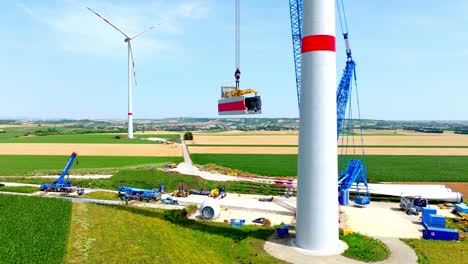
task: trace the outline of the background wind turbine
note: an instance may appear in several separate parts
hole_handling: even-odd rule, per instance
[[[133,74],[135,78],[135,72],[134,68],[135,66],[133,57],[133,53],[131,45],[131,40],[132,40],[150,30],[154,28],[153,26],[139,33],[132,37],[130,37],[121,30],[108,21],[108,20],[90,8],[88,7],[86,8],[96,15],[108,24],[125,36],[124,40],[128,45],[128,138],[131,139],[133,138],[133,121],[132,98],[132,68],[133,70]],[[135,85],[136,83],[136,77],[135,79]]]

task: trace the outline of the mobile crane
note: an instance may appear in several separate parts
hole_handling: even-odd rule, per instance
[[[51,183],[45,183],[40,186],[40,191],[53,192],[58,192],[71,193],[76,191],[78,195],[80,195],[84,194],[84,190],[85,189],[81,188],[74,187],[71,181],[69,181],[69,171],[78,153],[74,152],[70,155],[70,157],[64,169],[61,173],[58,179]],[[66,175],[66,180],[64,180],[64,179]]]

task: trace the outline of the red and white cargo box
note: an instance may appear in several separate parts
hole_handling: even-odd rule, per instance
[[[261,114],[261,101],[260,96],[249,97],[240,96],[236,97],[231,97],[218,100],[218,115],[238,115],[257,114]]]
[[[235,89],[235,87],[221,87],[221,97],[223,98],[218,100],[218,115],[236,115],[257,114],[261,114],[261,100],[260,96],[247,97],[243,96],[231,97],[227,94],[232,93]]]

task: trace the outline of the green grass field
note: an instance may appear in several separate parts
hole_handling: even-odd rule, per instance
[[[265,229],[253,226],[237,229],[225,224],[193,221],[184,218],[186,211],[179,210],[173,211],[167,211],[119,206],[107,206],[85,203],[75,203],[73,207],[71,230],[67,253],[67,262],[72,263],[180,263],[237,263],[241,258],[243,263],[282,263],[266,254],[261,246],[262,242],[274,231],[271,229]],[[243,246],[246,239],[255,244],[254,250],[247,251]]]
[[[178,162],[182,161],[182,157],[129,157],[107,156],[77,156],[78,164],[75,163],[71,169],[71,173],[113,173],[122,168],[135,167],[152,167],[159,166],[166,163]],[[56,174],[60,174],[68,160],[69,156],[46,156],[24,155],[0,155],[0,175],[33,175]]]
[[[378,182],[397,181],[418,181],[429,182],[433,181],[450,182],[468,182],[468,177],[464,174],[468,169],[468,156],[395,156],[367,155],[365,159],[368,177],[372,181]],[[285,155],[235,154],[192,154],[191,156],[194,163],[203,165],[211,163],[244,171],[269,176],[293,176],[297,175],[297,155]]]
[[[33,193],[39,191],[37,187],[27,186],[2,186],[4,187],[0,187],[0,192],[7,192],[24,193]]]
[[[348,244],[349,248],[341,255],[348,257],[367,262],[372,262],[379,261],[383,260],[387,258],[390,252],[387,246],[380,241],[360,234],[359,233],[355,233],[345,236],[344,237],[340,231],[340,239]]]
[[[263,175],[274,176],[295,176],[297,173],[297,155],[268,155],[246,154],[191,154],[191,156],[193,163],[202,165],[210,163],[225,167],[237,169],[247,172]]]
[[[130,139],[126,138],[126,134],[119,133],[113,134],[66,134],[52,135],[38,136],[36,135],[24,136],[20,133],[5,133],[0,135],[0,143],[90,143],[99,144],[103,143],[110,144],[161,144],[153,141],[139,139],[138,137],[148,138],[149,137],[153,137],[164,138],[173,142],[179,142],[180,135],[176,134],[156,134],[152,135],[148,134],[140,135],[136,134],[134,139]],[[115,136],[120,136],[120,139],[116,139]]]
[[[3,263],[63,263],[65,259],[65,254],[71,214],[72,203],[66,200],[12,195],[11,195],[0,195],[0,239],[1,243],[0,250],[0,262]]]
[[[418,256],[418,263],[423,264],[435,264],[458,263],[467,263],[468,251],[468,240],[460,242],[456,241],[438,241],[434,240],[412,239],[401,239],[408,245],[413,248]]]
[[[193,189],[198,190],[202,188],[205,189],[213,189],[218,187],[218,185],[224,185],[228,192],[232,192],[250,194],[283,195],[286,191],[285,187],[277,186],[269,184],[262,184],[233,181],[221,182],[206,180],[200,177],[195,176],[183,175],[176,173],[171,173],[150,169],[132,169],[130,170],[122,170],[108,179],[73,180],[73,183],[78,186],[92,188],[99,188],[113,190],[117,190],[117,186],[131,186],[137,188],[151,189],[158,188],[161,184],[164,185],[167,192],[171,192],[178,189],[179,184],[183,184],[185,189]],[[30,180],[38,180],[36,179],[27,179]],[[43,181],[45,179],[39,179]]]

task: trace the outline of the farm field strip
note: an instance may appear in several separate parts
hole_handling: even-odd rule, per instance
[[[412,135],[364,135],[363,137],[364,145],[369,146],[442,146],[454,146],[459,147],[464,146],[468,146],[468,135],[454,134],[442,134],[438,135],[430,134],[426,135],[420,133]],[[187,141],[187,145],[298,145],[298,135],[264,135],[260,134],[244,135],[216,135],[196,134],[193,141]],[[360,142],[360,137],[356,135],[348,137],[350,141],[354,137],[355,142]],[[341,137],[337,142],[341,143]]]
[[[189,144],[186,146],[197,147],[298,147],[298,145],[278,145],[274,144],[264,145],[255,145],[229,144]],[[367,148],[468,148],[468,146],[436,146],[416,145],[394,145],[396,146],[388,145],[365,145],[362,147]],[[355,148],[360,148],[363,146],[359,145],[349,145],[346,147],[350,148],[354,147]],[[344,145],[340,145],[337,147],[344,147]]]
[[[188,145],[189,152],[193,154],[298,154],[298,147],[284,147],[272,146],[270,147],[258,146],[197,146]],[[456,148],[444,147],[440,148],[422,147],[411,147],[407,148],[401,147],[396,148],[388,147],[364,147],[364,153],[367,155],[407,155],[452,156],[468,156],[468,148],[454,147]],[[356,146],[355,153],[361,153],[362,151],[360,147]],[[338,153],[346,151],[346,148],[338,148]],[[352,148],[348,147],[348,153],[354,153]]]
[[[135,156],[131,157],[115,156],[77,156],[78,164],[74,164],[70,171],[73,174],[89,174],[115,171],[127,167],[151,167],[160,166],[165,163],[182,162],[182,157],[147,157]],[[43,175],[60,174],[67,161],[69,156],[55,156],[46,155],[42,156],[36,155],[0,155],[0,175],[10,176],[39,175]]]
[[[80,134],[68,134],[46,135],[43,136],[33,135],[24,136],[20,133],[5,133],[0,135],[0,143],[59,143],[102,144],[160,144],[160,143],[153,141],[139,139],[138,137],[146,138],[151,137],[155,137],[175,140],[179,138],[179,134],[135,134],[135,139],[128,139],[126,134],[118,133]],[[116,135],[120,137],[120,139],[115,139]]]
[[[160,156],[182,156],[182,150],[179,144],[77,144],[55,143],[0,143],[0,155],[68,155],[73,151],[77,152],[81,156]]]
[[[376,155],[367,155],[365,158],[368,178],[373,182],[468,182],[467,172],[468,170],[468,156],[422,156],[412,155],[398,156]],[[252,154],[193,154],[192,159],[195,164],[216,164],[220,166],[227,167],[261,175],[270,176],[297,176],[297,155],[288,155],[266,154],[262,155]],[[361,159],[358,155],[356,158]]]

